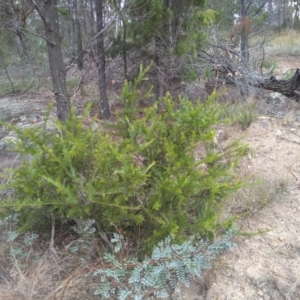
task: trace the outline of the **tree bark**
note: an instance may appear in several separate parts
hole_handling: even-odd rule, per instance
[[[61,38],[59,32],[59,23],[57,7],[57,0],[45,0],[41,1],[42,5],[42,11],[38,10],[42,18],[44,23],[45,35],[47,41],[47,45],[50,68],[52,79],[53,87],[53,91],[55,96],[56,102],[58,119],[62,121],[66,121],[68,119],[70,111],[70,102],[66,82],[66,72],[63,60],[61,41]]]
[[[127,28],[125,20],[121,17],[121,19],[123,26],[123,40],[122,44],[123,48],[123,53],[124,69],[124,78],[127,79],[128,79],[127,62],[127,53],[126,42]]]
[[[73,2],[75,18],[76,28],[75,26],[76,33],[77,51],[77,66],[79,70],[81,70],[83,69],[83,65],[82,44],[81,31],[79,18],[78,13],[78,9],[77,0],[73,0]]]
[[[242,25],[242,27],[240,35],[240,47],[241,55],[245,63],[247,64],[249,60],[249,54],[248,39],[248,35],[246,26],[247,16],[247,5],[246,0],[241,0],[241,13],[242,21],[241,19]]]
[[[26,50],[25,46],[24,41],[19,30],[16,30],[14,31],[16,35],[16,41],[18,49],[18,52],[21,59],[25,57],[26,55]]]
[[[109,119],[111,115],[106,91],[106,75],[105,73],[106,67],[104,42],[103,23],[103,0],[96,0],[96,9],[97,31],[97,48],[98,62],[97,66],[98,70],[98,83],[100,95],[100,107],[102,115],[105,119]]]
[[[94,9],[94,0],[90,0],[90,27],[91,25],[90,32],[90,38],[92,39],[94,37],[95,33],[95,26]]]
[[[273,11],[273,1],[272,0],[268,0],[268,12],[270,16],[272,15]]]
[[[159,101],[159,105],[160,103],[160,101],[164,94],[164,78],[163,67],[162,60],[161,62],[162,56],[161,41],[159,37],[157,35],[155,38],[155,57],[156,77],[156,100]]]

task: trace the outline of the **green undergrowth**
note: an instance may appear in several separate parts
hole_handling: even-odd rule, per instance
[[[245,146],[236,140],[221,151],[216,148],[214,125],[218,124],[222,115],[222,107],[215,102],[215,93],[204,103],[193,104],[184,98],[176,102],[170,95],[166,95],[157,105],[143,109],[142,113],[136,114],[139,99],[151,96],[151,90],[143,95],[139,89],[140,82],[146,78],[143,71],[133,84],[125,82],[122,98],[124,109],[114,124],[89,118],[89,109],[80,117],[72,110],[68,121],[63,123],[56,120],[54,127],[47,119],[42,127],[20,129],[10,126],[15,132],[17,137],[12,143],[13,151],[19,153],[22,158],[22,163],[19,168],[10,170],[10,181],[4,188],[13,190],[13,197],[1,200],[2,214],[7,215],[15,212],[19,214],[19,229],[24,230],[37,230],[50,228],[53,217],[60,222],[80,222],[92,218],[100,231],[108,233],[117,231],[126,237],[141,245],[144,250],[148,251],[158,242],[171,235],[179,242],[185,241],[187,235],[194,234],[212,238],[221,230],[229,229],[232,220],[218,221],[225,201],[231,193],[239,188],[242,183],[235,177],[235,167],[239,159],[245,153]],[[195,158],[195,148],[200,145],[205,150]]]
[[[242,103],[232,104],[224,106],[222,118],[225,120],[229,120],[234,123],[240,124],[241,128],[245,130],[250,127],[251,123],[255,120],[257,119],[257,113],[255,109],[256,103],[255,101],[250,99],[247,103]]]
[[[38,81],[36,80],[29,80],[25,79],[23,80],[15,81],[11,82],[7,82],[0,84],[0,97],[2,97],[13,94],[20,94],[25,93],[37,87],[38,85]]]
[[[300,44],[299,33],[297,30],[288,30],[283,32],[275,37],[273,39],[269,44],[270,44],[271,50],[272,55],[283,56],[296,56],[300,54],[299,47]]]

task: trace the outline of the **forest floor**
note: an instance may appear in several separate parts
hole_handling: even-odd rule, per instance
[[[236,194],[226,213],[237,213],[244,216],[235,224],[242,234],[235,238],[236,247],[222,255],[218,260],[214,262],[213,269],[205,272],[203,278],[192,283],[189,288],[182,288],[182,295],[177,295],[178,299],[193,300],[283,300],[300,299],[300,124],[300,103],[282,96],[273,93],[273,97],[262,98],[256,103],[257,117],[245,131],[238,125],[225,128],[226,136],[224,143],[242,136],[244,143],[248,144],[250,148],[249,155],[242,160],[240,167],[241,176],[253,184],[243,189]],[[50,99],[39,100],[26,96],[0,99],[0,117],[10,119],[11,123],[26,127],[42,122],[42,117]],[[3,126],[0,132],[0,169],[12,166],[16,163],[16,156],[8,152],[2,142],[4,137],[9,133]],[[277,73],[281,74],[296,67],[300,57],[276,58],[279,68]],[[4,282],[1,278],[5,278],[0,265],[0,295]],[[26,299],[13,297],[9,299]]]

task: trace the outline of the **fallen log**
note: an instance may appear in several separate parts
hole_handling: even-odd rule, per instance
[[[265,79],[259,83],[262,88],[269,90],[275,91],[285,95],[289,97],[294,97],[298,102],[300,99],[300,69],[297,68],[296,72],[294,73],[293,77],[287,80],[276,79],[276,77],[272,75],[269,79]]]
[[[244,72],[242,75],[241,73],[236,76],[236,74],[227,70],[229,69],[225,68],[219,68],[216,72],[213,68],[214,74],[206,83],[205,86],[208,94],[210,94],[213,90],[225,85],[234,85],[238,88],[241,89],[242,86],[250,86],[278,92],[286,96],[295,99],[298,103],[300,100],[300,69],[297,68],[292,78],[288,79],[277,79],[274,75],[269,78],[262,78],[257,74]]]

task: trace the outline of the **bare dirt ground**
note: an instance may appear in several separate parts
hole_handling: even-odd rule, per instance
[[[216,261],[212,270],[204,273],[204,277],[187,288],[183,287],[181,299],[206,300],[293,300],[300,299],[300,157],[300,104],[284,97],[272,103],[265,99],[258,106],[259,110],[271,112],[271,116],[260,115],[245,132],[236,127],[227,129],[228,139],[244,135],[243,141],[249,145],[252,150],[249,156],[243,159],[240,168],[241,176],[253,182],[257,179],[258,191],[252,186],[237,194],[229,209],[234,212],[246,214],[236,223],[242,234],[235,238],[236,246],[233,250],[223,254],[220,260]],[[277,116],[272,113],[277,112]],[[256,190],[251,193],[252,189]]]
[[[277,64],[274,73],[275,71],[275,75],[280,75],[285,74],[285,73],[290,71],[291,70],[295,71],[296,69],[300,67],[299,61],[300,57],[298,56],[290,56],[286,57],[274,57],[274,59]]]
[[[300,127],[298,122],[288,126],[281,119],[261,117],[253,123],[247,131],[244,141],[250,145],[254,151],[252,158],[243,160],[242,168],[244,172],[253,177],[265,179],[266,184],[271,182],[275,184],[269,184],[269,189],[275,189],[281,186],[285,189],[283,193],[279,198],[274,194],[272,201],[261,199],[252,199],[253,203],[261,200],[263,208],[255,210],[255,203],[253,204],[251,213],[239,223],[242,231],[250,233],[248,237],[238,237],[237,242],[237,247],[232,251],[224,255],[215,268],[211,277],[211,286],[205,299],[231,300],[254,299],[260,300],[277,299],[300,299],[300,197],[300,187],[299,182],[289,170],[291,166],[294,170],[297,177],[300,172]],[[253,234],[261,231],[268,231],[263,234]],[[246,203],[240,203],[242,207]],[[261,198],[266,194],[262,193]]]
[[[258,117],[245,132],[238,126],[227,129],[228,139],[232,139],[244,135],[243,141],[249,145],[251,150],[248,156],[243,159],[240,168],[241,175],[252,180],[262,180],[263,184],[261,193],[245,196],[247,189],[236,196],[229,210],[245,215],[236,224],[244,235],[239,235],[234,239],[237,245],[233,250],[226,253],[214,264],[214,269],[206,273],[204,278],[192,284],[190,288],[184,289],[177,299],[196,300],[294,300],[300,299],[300,154],[300,104],[292,100],[275,94],[260,100],[257,104]],[[39,122],[49,101],[36,99],[27,99],[20,97],[0,99],[0,112],[13,118],[15,123],[21,126]],[[5,144],[0,144],[0,168],[11,166],[15,158],[6,151]],[[3,127],[0,132],[0,139],[4,138],[8,133]],[[290,64],[286,68],[295,68],[296,61],[289,60]],[[30,111],[25,113],[28,106]]]
[[[260,191],[246,196],[242,193],[238,194],[231,209],[246,213],[246,217],[241,219],[237,225],[242,232],[249,233],[236,238],[237,247],[223,255],[215,264],[212,272],[206,272],[205,277],[201,280],[192,284],[191,288],[185,289],[181,299],[206,300],[295,300],[300,299],[300,104],[275,93],[271,93],[270,97],[263,98],[257,105],[259,116],[246,131],[242,132],[235,127],[228,131],[229,139],[245,134],[243,141],[248,144],[253,151],[249,157],[243,160],[241,166],[241,175],[247,177],[264,181]],[[279,64],[278,75],[297,68],[298,57],[278,59]]]

